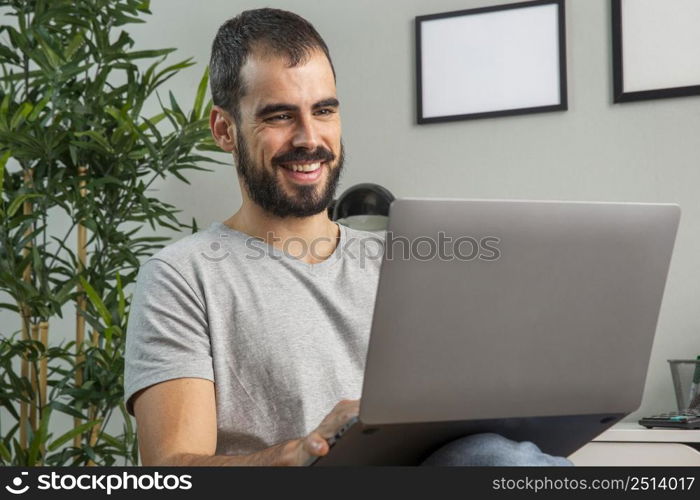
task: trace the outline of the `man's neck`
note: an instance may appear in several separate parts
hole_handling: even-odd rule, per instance
[[[338,225],[330,220],[326,210],[315,215],[301,218],[294,217],[278,218],[266,212],[252,202],[244,203],[238,211],[223,223],[233,229],[263,240],[272,245],[307,263],[313,264],[323,261],[333,253],[339,241],[340,231]]]

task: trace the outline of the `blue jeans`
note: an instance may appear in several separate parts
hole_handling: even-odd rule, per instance
[[[544,453],[532,442],[515,442],[495,433],[483,433],[464,437],[448,443],[430,455],[421,465],[428,466],[573,466],[572,462],[563,457],[552,456]]]

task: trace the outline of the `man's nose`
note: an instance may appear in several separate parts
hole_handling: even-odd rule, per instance
[[[293,144],[294,148],[303,148],[311,151],[315,150],[319,143],[318,133],[312,120],[310,117],[300,117],[297,123],[296,129],[294,133]]]

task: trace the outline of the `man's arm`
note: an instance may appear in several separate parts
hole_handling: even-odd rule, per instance
[[[252,454],[235,456],[215,455],[217,436],[216,410],[214,384],[209,380],[194,378],[180,378],[156,384],[141,391],[134,396],[134,411],[137,421],[139,445],[143,465],[170,466],[302,465],[312,457],[325,455],[330,450],[327,441],[339,428],[359,412],[359,401],[341,401],[314,431],[306,437],[285,442]]]

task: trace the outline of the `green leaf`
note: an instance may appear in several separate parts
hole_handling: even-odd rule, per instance
[[[40,101],[36,104],[31,112],[27,117],[27,121],[31,122],[35,121],[39,114],[51,100],[53,94],[52,90],[49,90],[46,96]]]
[[[64,62],[60,56],[50,47],[49,43],[40,37],[38,37],[37,40],[42,49],[43,53],[51,66],[54,68],[58,68]]]
[[[110,153],[114,152],[112,147],[102,133],[92,130],[88,131],[78,132],[74,133],[76,137],[87,137],[98,143],[105,150]],[[81,145],[81,143],[77,142],[73,144],[77,146]]]
[[[0,45],[0,57],[2,57],[13,62],[13,63],[18,64],[20,63],[20,59],[18,55],[7,47],[3,45]]]
[[[89,459],[96,463],[98,463],[98,459],[93,448],[90,446],[84,446],[83,450],[86,455],[87,455]]]
[[[56,410],[69,415],[75,417],[82,419],[86,419],[85,415],[84,415],[75,409],[65,404],[61,403],[57,401],[53,401],[48,405]]]
[[[119,273],[117,270],[116,276],[118,299],[118,311],[120,319],[125,317],[126,303],[124,294],[122,284],[121,278]]]
[[[43,195],[36,193],[24,193],[16,198],[11,202],[7,212],[9,217],[13,217],[19,208],[26,200],[39,197]]]
[[[138,59],[159,57],[164,56],[171,53],[177,49],[175,48],[166,48],[168,49],[150,50],[136,51],[124,54],[120,54],[121,57],[128,60]]]
[[[198,88],[193,106],[192,112],[190,120],[193,121],[202,118],[204,100],[207,88],[209,76],[209,70],[208,66],[207,66],[201,79]]]
[[[9,107],[11,95],[11,93],[7,93],[0,104],[0,123],[2,123],[2,127],[5,131],[8,127],[7,119],[9,111]]]
[[[122,114],[120,110],[113,106],[106,106],[104,109],[106,113],[113,117],[118,123],[121,123],[123,120]]]
[[[22,123],[31,112],[33,108],[32,103],[24,102],[17,110],[14,114],[11,120],[10,125],[10,129],[13,130],[17,128],[20,123]]]
[[[128,412],[125,404],[123,400],[119,404],[119,409],[123,417],[124,425],[126,429],[126,434],[131,437],[134,433],[134,430],[131,416]]]
[[[10,452],[6,446],[3,441],[0,441],[0,455],[5,462],[9,465],[12,461],[12,457]]]
[[[7,309],[18,313],[19,311],[19,309],[17,305],[9,303],[0,303],[0,309]]]
[[[149,129],[149,124],[154,125],[158,123],[166,117],[166,113],[160,113],[156,115],[155,115],[149,119],[145,120],[147,121],[138,126],[139,131],[145,131],[148,127]]]
[[[46,441],[48,437],[48,427],[50,419],[50,415],[52,410],[52,406],[45,406],[42,410],[40,420],[39,428],[35,434],[33,435],[30,443],[28,452],[27,465],[32,466],[36,464],[40,449],[40,445]]]
[[[8,82],[24,80],[27,76],[31,79],[38,77],[45,76],[44,71],[40,69],[28,72],[26,75],[23,73],[11,73],[0,77],[0,81]]]
[[[139,17],[128,16],[121,13],[114,13],[113,18],[114,26],[116,27],[132,23],[145,23],[145,20],[138,18]]]
[[[102,431],[101,435],[101,439],[108,443],[116,448],[120,449],[124,448],[125,444],[124,442],[119,440],[113,436],[110,435]]]
[[[83,276],[80,276],[80,281],[82,286],[91,302],[100,315],[106,326],[111,326],[112,322],[111,316],[107,308],[102,300],[94,289],[87,281]]]
[[[2,195],[4,190],[4,177],[6,164],[11,156],[11,151],[6,151],[0,158],[0,200],[2,199]]]
[[[16,461],[20,463],[24,463],[26,460],[26,450],[21,446],[20,445],[19,441],[15,438],[12,442],[14,451],[15,453]]]
[[[184,125],[184,114],[182,110],[178,104],[172,92],[173,91],[169,91],[169,97],[171,108],[176,114],[176,118],[181,125]]]
[[[48,447],[48,451],[54,451],[59,447],[72,439],[76,436],[81,434],[91,429],[103,420],[99,419],[97,420],[90,421],[76,427],[65,433],[53,441]]]
[[[69,148],[69,153],[73,166],[77,165],[79,164],[78,151],[75,145],[70,143]]]
[[[75,279],[71,279],[66,282],[62,284],[61,288],[54,294],[54,296],[57,302],[62,305],[65,301],[71,292],[75,285],[74,283]]]
[[[71,40],[68,44],[65,51],[65,56],[67,60],[70,60],[79,48],[83,45],[84,41],[83,32],[78,32]]]
[[[190,58],[167,67],[156,74],[153,78],[153,80],[150,84],[149,89],[149,93],[157,88],[173,76],[180,70],[194,65],[195,63]]]

